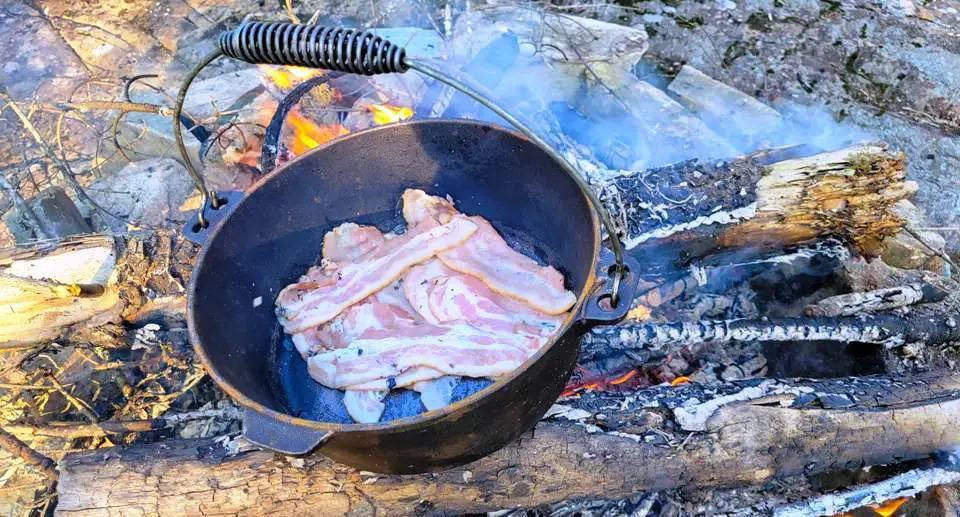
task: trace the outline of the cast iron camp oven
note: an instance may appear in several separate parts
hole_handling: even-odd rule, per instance
[[[498,113],[528,136],[487,124],[460,120],[422,120],[383,126],[352,134],[314,149],[264,176],[247,195],[210,192],[186,155],[184,160],[206,201],[184,232],[204,245],[189,286],[188,317],[190,335],[200,359],[216,383],[244,409],[244,434],[250,441],[287,454],[304,454],[315,450],[339,462],[368,471],[397,474],[433,471],[467,463],[502,447],[533,426],[557,398],[576,364],[581,336],[593,325],[618,321],[624,317],[637,284],[638,265],[625,263],[618,237],[610,231],[611,252],[601,246],[601,223],[609,223],[592,192],[567,162],[518,121],[463,84],[404,56],[403,50],[369,33],[282,23],[248,23],[221,36],[220,49],[206,58],[190,75],[181,89],[176,111],[180,112],[189,84],[201,68],[222,53],[251,62],[314,66],[355,73],[399,72],[413,67],[463,91]],[[305,418],[303,402],[323,406],[339,394],[311,380],[300,357],[292,361],[273,309],[276,295],[317,260],[325,232],[346,221],[368,224],[389,232],[402,223],[397,199],[410,187],[452,197],[464,213],[486,217],[511,242],[544,263],[557,267],[579,299],[560,329],[547,344],[513,373],[442,409],[377,424],[349,424]],[[300,400],[300,409],[291,409],[291,398]],[[174,132],[183,144],[178,125]]]

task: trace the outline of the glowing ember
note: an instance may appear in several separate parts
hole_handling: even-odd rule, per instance
[[[895,499],[891,500],[881,505],[870,505],[876,514],[882,517],[892,517],[897,511],[909,498],[903,497]]]
[[[376,125],[388,124],[401,121],[412,117],[414,113],[412,109],[407,107],[400,107],[383,104],[385,105],[370,105],[366,107],[373,113],[373,119]]]
[[[613,385],[617,385],[622,384],[628,381],[637,375],[638,371],[634,369],[619,377],[610,381],[609,384]]]
[[[298,110],[293,110],[288,114],[287,122],[293,131],[293,137],[290,143],[289,148],[293,154],[299,155],[326,142],[338,137],[349,133],[349,130],[339,124],[318,125],[305,118]]]
[[[303,67],[285,66],[258,65],[259,68],[268,79],[281,88],[288,89],[301,82],[312,77],[325,74],[324,70]]]
[[[677,386],[683,384],[690,383],[691,381],[689,377],[687,376],[680,376],[671,381],[671,386]]]

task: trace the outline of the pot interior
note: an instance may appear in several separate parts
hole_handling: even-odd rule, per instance
[[[189,317],[195,343],[216,381],[244,405],[260,405],[301,418],[331,422],[349,422],[339,400],[341,392],[324,388],[307,376],[305,364],[279,329],[273,303],[278,293],[319,259],[324,233],[345,221],[373,225],[386,232],[402,227],[399,198],[405,188],[421,188],[431,194],[450,195],[462,212],[487,218],[516,249],[562,271],[570,289],[582,297],[593,263],[597,235],[589,202],[560,166],[535,145],[511,132],[474,122],[432,120],[386,126],[355,134],[310,152],[268,176],[244,199],[208,240],[191,282]],[[416,408],[397,389],[385,417],[411,416]],[[485,386],[489,381],[463,382],[457,393],[462,397]]]

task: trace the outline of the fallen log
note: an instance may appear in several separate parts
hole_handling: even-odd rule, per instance
[[[625,173],[596,185],[601,201],[611,215],[626,246],[645,258],[669,261],[681,256],[692,257],[713,253],[719,248],[777,248],[835,235],[868,254],[878,254],[880,240],[897,233],[906,223],[892,210],[896,202],[916,192],[916,183],[906,180],[903,154],[888,153],[881,145],[857,145],[840,150],[770,163],[766,153],[720,161],[692,160],[669,166]]]
[[[836,316],[848,316],[871,312],[890,310],[920,303],[930,303],[944,300],[948,293],[940,287],[930,284],[915,283],[902,286],[876,290],[867,292],[851,293],[829,297],[805,308],[804,313],[809,316],[817,317]]]
[[[235,513],[246,512],[290,514],[303,511],[333,515],[407,515],[417,511],[474,512],[539,505],[583,497],[623,498],[639,492],[688,486],[717,487],[758,484],[777,477],[923,458],[934,452],[960,445],[960,375],[931,373],[910,378],[891,376],[823,380],[774,380],[728,384],[715,387],[692,385],[654,388],[624,393],[595,393],[555,406],[551,421],[540,422],[535,431],[502,450],[469,465],[433,475],[381,476],[353,470],[316,455],[293,460],[260,449],[229,456],[221,440],[178,440],[67,455],[60,463],[58,515],[99,515],[107,512],[152,515],[199,515],[211,512]],[[706,432],[687,433],[682,429],[702,427]],[[848,404],[826,403],[842,397]]]
[[[123,306],[116,283],[115,270],[117,255],[114,239],[108,236],[85,236],[61,242],[47,243],[5,251],[0,256],[0,348],[20,347],[58,338],[66,333],[75,325],[96,325],[117,319]]]
[[[960,341],[960,314],[955,312],[933,315],[917,311],[909,314],[884,314],[842,317],[828,317],[721,320],[706,320],[694,322],[644,323],[596,328],[585,336],[581,353],[583,358],[596,358],[633,349],[657,350],[689,344],[721,344],[733,342],[786,342],[819,341],[843,343],[870,343],[892,348],[911,343],[939,344]]]

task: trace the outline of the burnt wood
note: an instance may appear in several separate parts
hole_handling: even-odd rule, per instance
[[[359,472],[320,457],[293,459],[258,450],[227,456],[220,440],[179,440],[67,455],[60,464],[58,515],[93,515],[128,512],[150,515],[199,515],[212,512],[292,513],[318,511],[332,515],[408,515],[417,511],[472,512],[534,506],[582,497],[625,498],[642,491],[689,486],[724,487],[759,484],[774,478],[922,458],[960,443],[960,375],[934,372],[913,377],[887,376],[823,380],[770,380],[706,386],[657,387],[633,392],[592,394],[564,402],[558,417],[540,424],[511,445],[477,462],[435,475],[380,476]],[[678,408],[696,398],[683,418],[675,418]],[[682,426],[697,426],[701,416],[705,431],[689,433]],[[834,404],[837,398],[848,400],[848,404]]]

